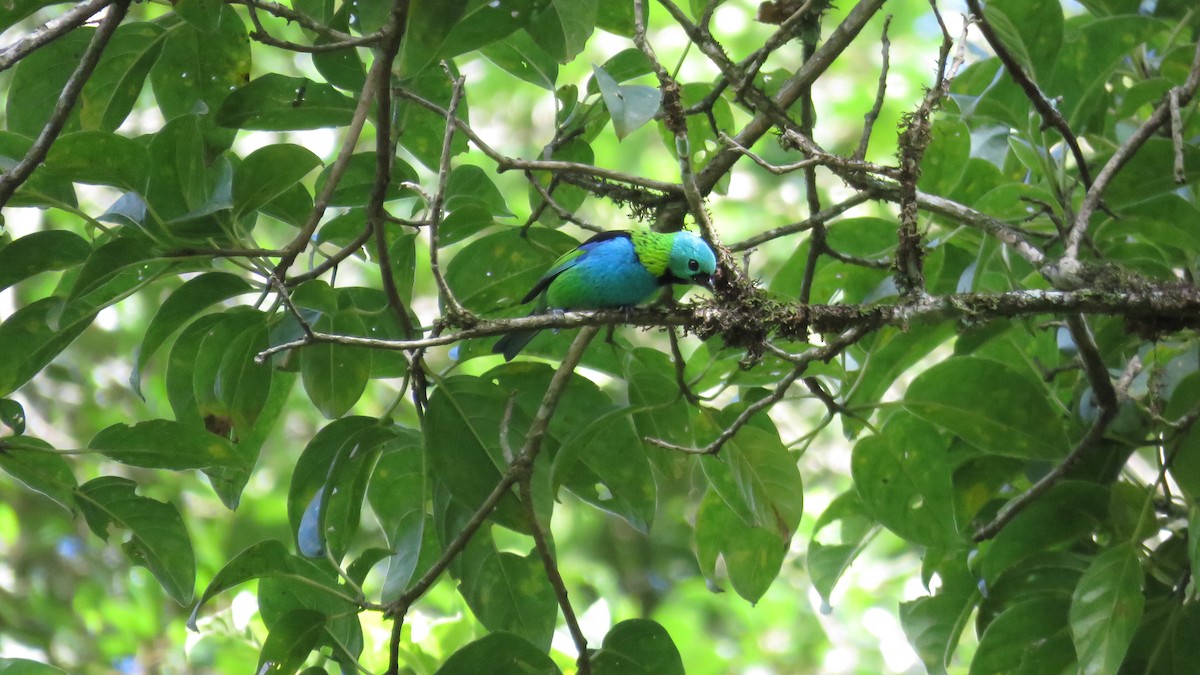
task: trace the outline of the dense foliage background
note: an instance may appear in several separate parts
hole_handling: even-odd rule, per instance
[[[893,2],[598,0],[173,0],[0,3],[0,88],[5,98],[0,167],[0,672],[413,673],[1192,672],[1200,657],[1196,572],[1200,572],[1200,295],[1194,283],[1200,256],[1199,13],[1191,0]],[[714,292],[682,288],[650,309],[529,316],[519,300],[556,257],[599,229],[687,227],[714,243],[722,262]],[[547,328],[516,361],[490,354],[497,335],[525,327]]]

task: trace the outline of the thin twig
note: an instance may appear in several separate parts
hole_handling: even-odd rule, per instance
[[[857,148],[851,157],[857,160],[864,160],[867,152],[873,127],[880,114],[886,93],[887,78],[890,64],[890,41],[887,33],[893,16],[889,14],[885,18],[881,39],[881,54],[882,62],[875,99],[871,109],[864,116],[864,125]]]
[[[99,28],[93,36],[75,68],[59,95],[52,113],[35,141],[19,163],[0,177],[0,209],[6,206],[15,192],[45,159],[50,149],[65,125],[84,86],[93,73],[107,44],[126,14],[131,0],[116,0],[110,6]]]
[[[454,117],[455,126],[473,144],[497,165],[497,171],[502,173],[511,170],[525,170],[580,174],[596,178],[640,187],[668,194],[681,195],[683,190],[680,185],[646,178],[593,165],[560,160],[531,160],[509,157],[498,151],[489,144],[462,119]],[[446,109],[402,87],[396,89],[395,93],[401,97],[429,110],[444,118],[448,117]]]
[[[304,28],[317,33],[328,39],[338,42],[347,42],[357,39],[353,35],[336,30],[312,18],[303,12],[269,0],[225,0],[231,4],[240,4],[250,8],[259,9],[290,22],[295,22]]]
[[[415,336],[415,329],[404,300],[400,296],[391,266],[386,233],[386,213],[384,206],[392,179],[392,171],[395,154],[391,130],[392,122],[392,102],[389,85],[391,74],[391,66],[381,69],[372,68],[372,73],[377,79],[374,89],[378,92],[375,123],[376,131],[376,170],[366,209],[367,227],[374,233],[376,257],[380,272],[382,286],[390,308],[398,324],[408,337]],[[407,22],[408,1],[395,2],[388,24],[381,31],[387,36],[376,58],[388,64],[394,63]]]
[[[746,99],[754,108],[754,117],[744,125],[734,139],[741,147],[750,147],[777,125],[791,123],[785,112],[798,98],[804,87],[812,84],[852,42],[870,19],[879,11],[885,0],[860,0],[847,14],[845,19],[832,31],[813,55],[781,87],[774,97],[770,98],[756,87],[747,88],[743,93]],[[730,61],[716,42],[702,34],[681,9],[671,0],[659,0],[663,6],[689,37],[731,82],[741,81],[745,75]],[[697,175],[697,185],[702,194],[707,194],[725,176],[741,154],[729,147],[714,153]],[[660,215],[660,221],[667,223],[682,217],[687,203],[673,202]]]
[[[539,521],[534,506],[532,490],[532,476],[531,471],[518,480],[519,495],[524,508],[526,520],[548,580],[554,590],[557,601],[577,652],[577,675],[589,675],[591,666],[587,648],[587,641],[582,632],[578,619],[570,601],[567,589],[548,541],[547,531]]]
[[[373,237],[373,228],[367,226],[352,242],[328,257],[323,261],[305,273],[289,276],[286,282],[288,286],[293,286],[319,277],[362,248],[365,243]]]
[[[381,31],[361,37],[352,37],[327,43],[308,45],[287,41],[276,38],[269,33],[262,23],[258,15],[258,7],[254,2],[246,3],[250,17],[255,29],[249,33],[249,37],[263,44],[290,51],[305,53],[324,53],[357,47],[373,46],[383,39],[385,31]]]
[[[113,0],[89,0],[78,4],[26,34],[20,40],[5,47],[0,53],[0,71],[7,70],[30,54],[85,23],[100,10],[113,3]]]
[[[1184,146],[1180,108],[1179,93],[1178,89],[1172,88],[1169,92],[1171,131],[1174,153],[1174,169],[1173,173],[1176,184],[1181,185],[1186,184],[1186,176],[1184,160]]]
[[[531,470],[538,455],[551,418],[586,348],[598,332],[595,326],[583,328],[576,337],[551,381],[530,426],[521,452],[505,472],[496,486],[454,538],[447,545],[440,556],[418,580],[388,606],[387,614],[394,620],[390,644],[390,664],[388,675],[398,674],[398,651],[403,619],[411,605],[426,593],[466,546],[505,496],[511,494],[511,489],[523,475]]]
[[[1140,148],[1170,117],[1170,104],[1169,96],[1155,110],[1145,122],[1119,146],[1098,174],[1082,200],[1069,234],[1063,259],[1059,261],[1059,275],[1070,275],[1076,271],[1079,250],[1088,229],[1091,217],[1099,205],[1102,194],[1122,167]],[[1200,85],[1200,42],[1197,42],[1189,74],[1184,84],[1176,88],[1179,105],[1188,105]]]
[[[447,283],[442,272],[439,260],[439,228],[443,217],[442,213],[445,200],[449,173],[453,139],[456,130],[457,110],[463,94],[464,77],[452,77],[452,92],[445,118],[445,127],[438,170],[437,188],[429,205],[429,225],[427,229],[429,238],[430,271],[435,280],[444,309],[444,315],[454,321],[472,323],[475,319],[474,315],[462,306]]]
[[[286,253],[277,264],[273,274],[282,279],[286,279],[286,274],[291,265],[309,243],[332,199],[334,193],[348,166],[370,110],[370,103],[374,95],[376,82],[380,77],[380,72],[388,72],[389,64],[383,59],[377,59],[373,64],[364,85],[337,157],[331,166],[322,190],[314,202],[313,209],[300,231],[284,249]]]
[[[1060,135],[1069,148],[1075,160],[1086,190],[1091,191],[1092,180],[1086,160],[1075,136],[1066,120],[1026,73],[1007,48],[987,20],[978,0],[967,0],[968,7],[977,20],[982,34],[1004,66],[1009,75],[1019,86],[1042,118],[1045,124],[1054,128]]]
[[[730,252],[738,252],[748,250],[766,242],[792,234],[810,229],[817,223],[826,223],[841,214],[871,199],[871,192],[862,191],[841,202],[823,210],[801,221],[765,231],[729,246]]]
[[[667,449],[691,454],[714,455],[747,424],[754,415],[763,410],[771,407],[785,396],[790,387],[807,369],[808,365],[817,360],[826,361],[867,335],[872,330],[866,326],[852,329],[834,339],[824,346],[811,349],[795,360],[795,368],[781,379],[774,389],[769,395],[745,407],[736,419],[711,442],[702,448],[694,448],[676,445],[657,438],[645,438],[646,442]]]
[[[1118,401],[1118,394],[1109,375],[1100,350],[1089,327],[1081,314],[1072,314],[1067,317],[1067,327],[1078,351],[1084,371],[1092,388],[1097,404],[1102,409],[1115,411]]]
[[[973,537],[973,541],[980,542],[995,537],[1005,526],[1027,507],[1060,482],[1100,440],[1115,415],[1115,410],[1101,409],[1096,419],[1085,435],[1066,457],[1053,470],[1042,477],[1024,493],[1006,503],[991,521],[977,530]]]

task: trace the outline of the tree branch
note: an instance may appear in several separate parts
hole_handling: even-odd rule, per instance
[[[90,41],[78,64],[60,93],[53,111],[38,137],[23,158],[14,168],[0,176],[0,209],[6,206],[15,192],[44,160],[67,121],[84,86],[94,71],[107,44],[126,14],[131,0],[116,0],[110,6],[99,28]]]
[[[0,72],[13,66],[26,56],[82,25],[103,8],[113,3],[113,0],[90,0],[80,3],[31,31],[18,41],[0,50]]]
[[[527,433],[521,453],[510,465],[499,482],[462,529],[446,547],[441,555],[421,577],[387,608],[387,615],[392,617],[394,622],[390,644],[390,664],[387,675],[397,675],[399,671],[398,652],[403,618],[413,603],[423,596],[462,551],[504,497],[523,475],[532,471],[533,464],[541,450],[541,445],[550,420],[586,348],[598,332],[597,327],[587,327],[578,334],[551,380]],[[586,650],[580,654],[586,664]]]

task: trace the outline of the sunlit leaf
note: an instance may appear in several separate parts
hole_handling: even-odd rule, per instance
[[[240,463],[228,441],[199,428],[168,420],[149,420],[130,426],[118,423],[100,431],[87,446],[114,460],[134,466],[175,470],[207,468],[221,466],[237,467]]]
[[[1016,370],[1013,366],[985,359],[959,357],[946,360],[924,372],[913,381],[905,394],[904,405],[908,410],[939,427],[958,435],[968,442],[989,453],[1013,457],[1052,460],[1064,457],[1071,447],[1062,426],[1062,416],[1049,402],[1042,387],[1031,377]],[[987,383],[981,387],[962,386],[964,382]]]
[[[1070,613],[1071,629],[1082,673],[1094,674],[1109,673],[1119,669],[1141,617],[1145,599],[1142,593],[1143,573],[1137,549],[1132,544],[1124,543],[1107,550],[1098,555],[1081,578],[1072,599]]]
[[[527,675],[533,671],[542,675],[560,675],[561,671],[549,656],[526,640],[512,633],[494,632],[459,649],[436,671],[435,675],[475,675],[484,671],[496,675]]]
[[[173,505],[137,495],[135,483],[129,479],[113,476],[102,476],[82,485],[75,491],[75,500],[93,532],[103,540],[109,541],[111,527],[131,535],[123,544],[124,555],[134,564],[147,567],[172,599],[182,605],[191,603],[195,581],[195,560],[187,530],[180,514]]]
[[[330,85],[299,77],[293,77],[269,72],[230,93],[216,113],[216,122],[222,126],[235,128],[279,131],[313,129],[349,125],[356,106],[353,99],[346,96]]]

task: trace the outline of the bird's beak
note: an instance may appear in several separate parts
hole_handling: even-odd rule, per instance
[[[694,283],[701,286],[711,291],[714,290],[713,283],[713,276],[702,272],[697,274],[692,277],[693,284]]]

